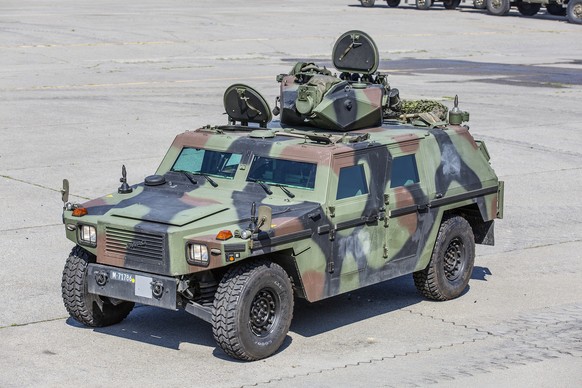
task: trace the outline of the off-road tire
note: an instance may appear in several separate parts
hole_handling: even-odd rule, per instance
[[[475,9],[486,9],[486,0],[473,0],[473,5]]]
[[[87,272],[88,264],[95,262],[95,256],[81,247],[75,245],[66,261],[63,272],[61,285],[63,301],[66,309],[72,318],[87,326],[94,327],[100,327],[107,326],[121,322],[130,313],[134,306],[134,303],[125,301],[114,305],[108,298],[87,292]]]
[[[569,0],[567,10],[567,18],[570,23],[578,24],[582,24],[582,0]]]
[[[437,238],[429,264],[424,270],[413,273],[414,282],[417,289],[427,298],[440,301],[453,299],[461,295],[467,286],[473,270],[475,253],[475,245],[473,232],[468,222],[460,216],[453,216],[443,220],[439,229]]]
[[[375,3],[375,0],[360,0],[361,5],[364,7],[373,7]]]
[[[416,8],[422,10],[427,10],[431,7],[432,3],[433,0],[416,0]]]
[[[392,8],[397,7],[400,5],[401,1],[402,0],[386,0],[388,6]]]
[[[537,14],[541,8],[541,4],[537,3],[528,3],[521,0],[519,0],[516,4],[517,7],[519,12],[524,16],[533,16]]]
[[[292,285],[288,275],[278,264],[265,260],[244,262],[229,269],[221,280],[215,295],[212,318],[213,336],[220,347],[230,356],[241,360],[250,361],[258,360],[270,356],[280,348],[288,332],[292,319],[294,303]]]
[[[566,16],[567,10],[568,9],[564,7],[560,4],[556,3],[550,3],[545,6],[548,13],[555,16]]]
[[[443,4],[445,9],[452,10],[456,9],[460,5],[461,1],[462,0],[443,0]]]
[[[500,16],[504,16],[509,13],[511,8],[511,4],[510,0],[486,0],[486,7],[489,13],[493,15]]]

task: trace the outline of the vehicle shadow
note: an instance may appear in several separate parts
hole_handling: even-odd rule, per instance
[[[380,60],[379,71],[389,73],[396,72],[400,75],[434,74],[455,75],[469,77],[456,83],[481,83],[524,86],[528,87],[563,88],[582,84],[582,73],[579,68],[579,59],[572,53],[569,59],[565,59],[555,63],[563,66],[558,67],[536,64],[532,65],[469,61],[458,59],[441,59],[403,58],[395,60]],[[282,61],[291,63],[302,62],[313,62],[320,66],[334,67],[329,58],[289,58]],[[439,80],[431,83],[452,82],[449,80],[443,81]]]
[[[404,276],[327,299],[313,303],[296,299],[294,318],[290,330],[308,338],[317,335],[376,316],[393,312],[418,303],[424,300],[415,287],[411,275]]]
[[[296,298],[293,319],[290,331],[305,337],[312,337],[338,328],[356,323],[379,315],[388,314],[427,300],[416,289],[411,275],[407,275],[320,301],[312,303]],[[213,348],[213,355],[226,361],[239,362],[226,355],[216,344],[213,338],[211,325],[181,310],[174,311],[141,305],[137,305],[125,320],[118,324],[100,328],[87,328],[69,317],[67,325],[94,331],[99,333],[170,349],[179,350],[181,344],[188,343]],[[487,267],[475,267],[470,279],[486,281],[485,276],[492,274]],[[292,344],[292,338],[288,335],[278,353]]]
[[[182,310],[175,311],[140,305],[136,305],[132,312],[121,323],[110,326],[98,328],[89,328],[96,332],[130,340],[171,349],[178,350],[181,343],[189,343],[214,348],[216,344],[212,335],[212,328],[210,324]],[[84,327],[69,317],[67,324],[79,327]]]
[[[492,274],[489,268],[485,267],[475,266],[473,269],[472,273],[471,280],[476,280],[487,281],[486,276],[491,276]]]

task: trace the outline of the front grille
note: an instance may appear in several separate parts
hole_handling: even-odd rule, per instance
[[[165,241],[163,235],[154,234],[129,230],[125,230],[111,227],[106,227],[105,250],[106,254],[111,255],[130,256],[155,260],[163,260],[165,248]]]

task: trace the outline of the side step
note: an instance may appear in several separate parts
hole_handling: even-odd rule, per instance
[[[185,306],[185,311],[209,323],[212,323],[212,308],[208,306],[204,306],[200,304],[194,302],[190,302]]]

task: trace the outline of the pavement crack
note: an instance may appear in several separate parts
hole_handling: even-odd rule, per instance
[[[68,316],[64,317],[61,317],[53,318],[42,320],[23,323],[18,323],[2,326],[0,326],[0,330],[3,329],[18,327],[28,326],[37,324],[50,322],[68,319],[70,317]]]
[[[472,338],[472,339],[459,342],[455,342],[443,345],[431,346],[424,348],[412,350],[407,352],[388,355],[378,358],[373,358],[353,363],[349,363],[329,368],[324,368],[317,370],[304,373],[286,376],[275,377],[266,381],[257,382],[250,384],[246,384],[236,387],[239,388],[250,387],[270,384],[276,382],[281,382],[303,377],[307,377],[328,372],[333,372],[337,370],[344,369],[383,362],[385,361],[433,351],[455,346],[459,346],[483,340],[487,337],[482,338]]]
[[[17,182],[25,184],[54,192],[61,193],[61,189],[56,189],[36,183],[16,178],[6,175],[0,175],[1,178],[3,178]],[[77,197],[83,199],[89,200],[90,198],[85,197],[77,195],[74,195]]]
[[[0,233],[5,232],[9,232],[25,230],[41,228],[50,227],[62,226],[64,224],[60,223],[55,224],[39,225],[16,228],[4,229],[0,229]]]

